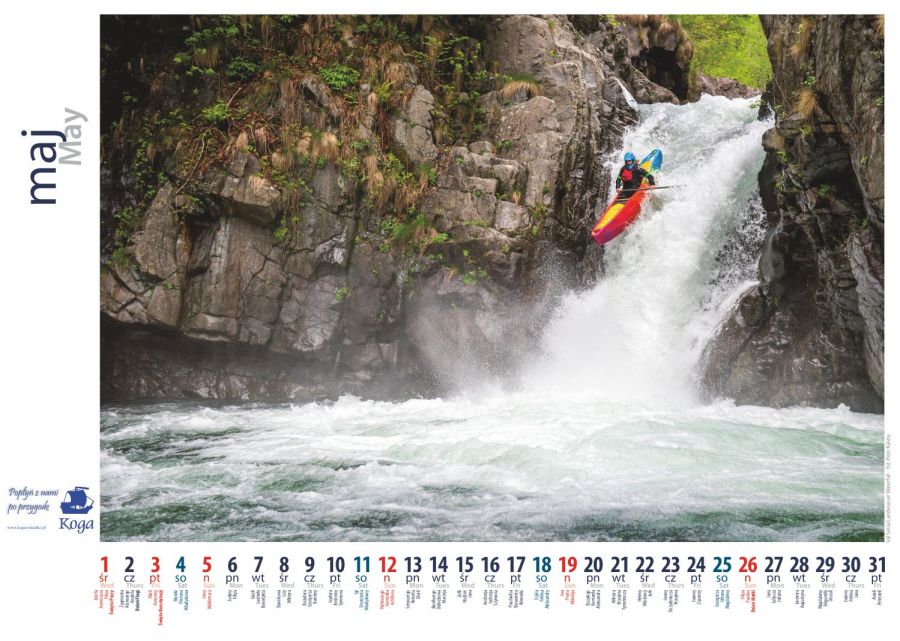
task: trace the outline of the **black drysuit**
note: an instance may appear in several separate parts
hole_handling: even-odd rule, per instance
[[[642,168],[635,162],[630,169],[624,165],[620,170],[616,182],[616,187],[620,188],[624,191],[623,196],[630,195],[626,192],[635,190],[639,188],[644,177],[647,177],[647,181],[651,186],[655,185],[655,181],[652,175]]]

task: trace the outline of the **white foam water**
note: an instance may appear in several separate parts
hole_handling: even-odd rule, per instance
[[[626,148],[642,154],[657,146],[663,150],[664,162],[656,181],[674,188],[651,192],[636,223],[606,246],[607,274],[591,292],[569,295],[545,333],[542,356],[528,376],[530,386],[563,394],[584,393],[612,400],[663,400],[669,402],[690,402],[694,395],[693,371],[704,345],[735,293],[748,286],[755,274],[754,251],[764,235],[756,179],[764,154],[759,140],[769,124],[758,121],[749,101],[707,96],[687,107],[664,104],[643,106],[641,124],[626,135]],[[731,254],[724,253],[738,241]]]
[[[205,406],[192,402],[104,408],[101,416],[102,540],[880,540],[883,536],[883,417],[835,409],[740,407],[726,400],[704,405],[695,395],[694,373],[700,353],[724,312],[755,276],[754,255],[763,231],[755,179],[763,158],[759,140],[765,127],[748,101],[706,96],[694,105],[642,105],[640,124],[627,133],[626,147],[640,154],[659,146],[666,155],[659,183],[684,187],[653,192],[637,222],[606,248],[607,275],[591,291],[567,296],[547,326],[533,365],[521,373],[520,392],[470,390],[456,398],[379,402],[344,396],[335,402],[292,405]]]

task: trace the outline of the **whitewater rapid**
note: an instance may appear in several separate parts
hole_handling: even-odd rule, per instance
[[[667,104],[641,107],[641,124],[626,134],[625,149],[635,150],[640,157],[655,146],[663,150],[664,160],[657,184],[672,187],[650,194],[636,223],[606,247],[606,275],[591,292],[570,295],[545,332],[542,356],[526,377],[532,390],[551,388],[560,395],[585,394],[610,400],[662,400],[668,402],[692,402],[695,391],[693,374],[700,353],[727,308],[756,275],[755,259],[765,231],[756,176],[765,156],[759,140],[771,123],[759,122],[750,101],[705,96],[697,103],[683,107]],[[617,173],[621,153],[609,160]]]
[[[766,127],[749,101],[707,97],[692,105],[641,105],[640,123],[626,134],[625,147],[642,154],[657,146],[666,154],[659,184],[683,186],[651,194],[638,221],[606,248],[606,276],[592,290],[567,296],[547,325],[531,365],[516,373],[517,392],[472,386],[453,398],[379,402],[344,396],[335,402],[282,405],[153,404],[103,408],[101,414],[102,540],[880,540],[883,536],[883,417],[835,409],[740,407],[725,399],[707,405],[698,400],[694,380],[698,358],[727,309],[756,276],[755,259],[764,228],[755,178],[764,157],[759,140]]]

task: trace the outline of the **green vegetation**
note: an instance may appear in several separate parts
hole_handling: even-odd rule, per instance
[[[449,236],[445,233],[440,233],[432,227],[425,214],[413,208],[409,208],[406,218],[397,216],[385,219],[381,222],[380,231],[385,238],[379,247],[382,252],[388,253],[395,249],[405,253],[411,250],[416,250],[421,256],[429,246],[449,241]]]
[[[118,248],[124,248],[129,242],[134,232],[137,231],[141,219],[140,213],[133,208],[126,206],[112,215],[116,222],[115,241]]]
[[[484,58],[480,39],[461,32],[484,33],[478,18],[464,20],[434,16],[332,16],[199,15],[178,17],[153,17],[141,22],[129,17],[105,17],[101,50],[101,74],[104,78],[102,151],[105,163],[120,168],[126,188],[104,218],[104,253],[119,262],[128,261],[127,250],[146,210],[161,185],[168,180],[183,203],[210,169],[229,166],[245,150],[258,158],[260,171],[251,180],[266,180],[282,191],[278,214],[268,233],[289,251],[301,247],[309,226],[302,224],[318,171],[337,166],[357,207],[370,210],[381,225],[372,242],[383,251],[424,254],[431,246],[451,242],[448,234],[438,232],[419,207],[426,192],[437,184],[438,168],[429,164],[416,165],[392,140],[392,121],[404,115],[411,88],[411,70],[434,97],[434,141],[442,151],[484,138],[487,117],[481,98],[489,91],[529,97],[541,93],[537,78],[524,74],[502,75]],[[300,117],[310,113],[313,100],[303,88],[309,78],[320,78],[330,117],[318,122]],[[130,37],[165,40],[157,52],[141,53],[139,69],[131,66],[137,58]],[[187,222],[197,222],[195,204],[178,209]],[[366,118],[372,123],[365,136],[358,124]],[[513,149],[514,140],[500,142],[500,151]],[[366,97],[359,94],[361,84],[373,88]]]
[[[342,93],[355,86],[359,82],[360,74],[355,70],[343,64],[334,64],[320,69],[320,74],[324,82],[335,91]]]
[[[202,109],[201,114],[204,120],[211,124],[218,125],[225,123],[229,118],[229,109],[227,104],[223,100],[219,100],[211,106]]]
[[[283,216],[279,224],[276,228],[273,234],[275,240],[285,246],[291,246],[299,243],[299,232],[301,219],[299,215],[295,214],[288,216]]]
[[[112,263],[121,267],[133,267],[135,263],[124,247],[118,246],[112,251],[110,259]]]
[[[463,274],[461,279],[463,283],[467,285],[471,285],[475,284],[481,280],[485,279],[488,275],[487,271],[483,268],[480,268],[474,271],[468,271]]]
[[[757,15],[676,15],[670,17],[679,21],[689,36],[694,48],[691,69],[692,74],[700,72],[710,76],[732,78],[751,87],[763,88],[772,74],[766,47],[766,39]]]
[[[245,81],[256,75],[259,72],[260,66],[242,57],[237,57],[228,63],[225,69],[226,77],[232,80],[238,80]]]
[[[532,216],[535,220],[540,221],[549,211],[549,207],[544,204],[539,202],[534,205],[531,209]]]

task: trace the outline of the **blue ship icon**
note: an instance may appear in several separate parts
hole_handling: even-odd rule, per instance
[[[60,503],[60,507],[63,514],[87,514],[93,507],[94,501],[84,491],[90,488],[86,487],[77,486],[73,489],[68,491],[66,495],[67,500]]]

